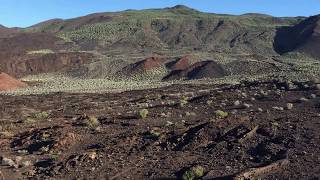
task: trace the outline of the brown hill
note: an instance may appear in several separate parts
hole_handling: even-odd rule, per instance
[[[228,75],[227,71],[220,65],[213,61],[207,60],[209,61],[204,61],[198,62],[196,63],[184,70],[175,70],[170,73],[170,74],[163,78],[163,80],[189,80],[193,79],[212,78],[220,78],[225,76]]]
[[[167,67],[173,71],[176,70],[182,70],[186,69],[195,62],[195,57],[194,57],[191,55],[186,55],[188,56],[184,56],[180,58],[179,58],[176,60],[169,63],[167,63]]]
[[[73,30],[78,29],[84,26],[92,24],[104,22],[112,20],[113,16],[111,13],[95,13],[93,14],[92,14],[76,18],[66,20],[60,19],[54,19],[39,23],[28,28],[36,31],[47,32],[57,32]]]
[[[0,25],[0,38],[9,37],[7,36],[12,36],[14,34],[19,32],[19,29],[17,28],[8,28],[2,25]]]
[[[63,71],[67,69],[76,67],[88,62],[92,60],[93,55],[89,53],[71,52],[67,52],[59,53],[56,51],[62,50],[66,50],[70,45],[62,39],[53,34],[49,33],[19,33],[10,37],[0,38],[0,68],[4,72],[16,77],[21,77],[25,75],[44,73],[59,71]]]
[[[16,35],[11,37],[3,38],[0,39],[0,59],[7,56],[13,55],[18,55],[25,54],[29,51],[32,51],[42,49],[52,49],[50,50],[62,49],[64,48],[63,43],[63,39],[59,38],[53,34],[47,33],[20,33]]]
[[[290,26],[299,22],[300,18],[281,18],[257,15],[237,16],[213,14],[200,12],[191,8],[179,5],[172,8],[139,10],[130,10],[112,13],[98,13],[76,18],[66,20],[56,19],[44,22],[28,28],[29,31],[44,32],[54,32],[74,42],[80,46],[82,50],[95,50],[104,51],[107,49],[127,49],[133,48],[139,50],[149,48],[157,50],[164,49],[178,49],[186,47],[193,49],[235,52],[260,53],[263,54],[276,54],[273,48],[272,43],[274,39],[274,35],[277,27]]]
[[[286,53],[291,51],[295,51],[302,52],[317,58],[320,58],[320,50],[319,52],[320,46],[320,15],[316,15],[306,19],[298,24],[292,27],[283,27],[278,29],[277,35],[275,39],[275,48],[277,52],[281,54]]]
[[[12,77],[7,74],[2,72],[1,74],[0,72],[0,91],[2,91],[15,90],[15,89],[27,87],[27,84],[24,83]]]
[[[239,16],[205,13],[183,6],[176,6],[172,8],[139,10],[132,10],[110,13],[98,13],[66,20],[60,19],[54,19],[40,23],[25,29],[20,29],[15,35],[0,37],[0,67],[5,72],[16,77],[31,74],[46,72],[63,71],[67,68],[71,68],[87,61],[91,56],[81,55],[74,57],[73,51],[91,51],[101,57],[121,54],[128,65],[119,72],[127,75],[149,71],[163,66],[175,73],[179,70],[188,75],[178,75],[184,78],[188,79],[211,75],[209,66],[201,70],[205,74],[197,73],[191,76],[188,71],[195,61],[189,56],[167,63],[167,60],[159,60],[153,58],[132,64],[137,59],[128,57],[135,53],[142,53],[137,56],[144,56],[149,52],[164,52],[169,56],[179,56],[178,52],[212,53],[224,55],[256,54],[263,57],[270,57],[292,51],[302,51],[316,57],[320,56],[317,51],[319,43],[319,16],[312,17],[307,19],[299,17],[281,18],[257,14],[248,14]],[[50,50],[56,55],[49,54],[30,56],[29,51]],[[71,53],[67,64],[63,63],[65,54],[55,54],[62,51]],[[12,31],[12,28],[0,27],[3,31]],[[107,65],[100,70],[111,69]],[[75,64],[77,58],[81,59]],[[208,55],[208,59],[214,58]]]
[[[125,67],[119,72],[116,74],[121,74],[130,75],[142,73],[144,72],[153,70],[160,67],[164,66],[166,61],[167,61],[167,58],[163,57],[150,57],[148,58],[129,65]]]
[[[76,68],[86,63],[91,62],[94,57],[92,54],[88,53],[72,52],[67,53],[60,53],[40,54],[21,56],[17,56],[11,57],[9,61],[5,61],[1,63],[3,71],[11,75],[18,77],[22,77],[26,75],[31,75],[43,73],[58,72],[64,72],[71,69]]]

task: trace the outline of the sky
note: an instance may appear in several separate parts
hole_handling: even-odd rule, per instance
[[[204,12],[208,12],[226,14],[231,14],[238,15],[246,13],[258,13],[267,14],[275,16],[308,16],[318,14],[320,14],[320,0],[0,0],[0,24],[9,27],[27,27],[46,20],[57,18],[67,19],[85,15],[98,12],[111,12],[129,9],[137,9],[158,8],[171,7],[179,4],[188,6]]]

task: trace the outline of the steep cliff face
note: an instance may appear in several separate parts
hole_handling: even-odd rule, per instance
[[[0,38],[0,68],[4,72],[16,77],[21,77],[25,75],[53,72],[59,71],[63,71],[70,68],[75,68],[79,66],[92,60],[93,55],[89,53],[73,52],[59,52],[65,49],[70,46],[61,39],[50,33],[19,33],[10,37]]]
[[[38,55],[18,56],[13,57],[8,61],[0,63],[3,71],[9,73],[7,74],[13,75],[17,77],[22,77],[26,75],[31,75],[43,73],[58,72],[63,72],[80,66],[83,64],[88,63],[94,58],[92,54],[86,53],[51,53],[53,54]]]

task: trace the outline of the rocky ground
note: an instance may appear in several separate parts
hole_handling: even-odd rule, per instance
[[[271,82],[248,83],[232,86],[195,85],[174,85],[164,88],[124,92],[120,93],[80,94],[56,93],[45,95],[13,96],[0,96],[1,105],[0,109],[0,179],[193,179],[199,178],[208,179],[318,179],[320,175],[320,141],[319,137],[320,121],[320,86],[313,83],[285,83],[270,81]]]

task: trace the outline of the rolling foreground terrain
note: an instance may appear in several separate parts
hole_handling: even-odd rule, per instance
[[[171,8],[142,10],[132,10],[110,13],[98,13],[68,20],[54,19],[26,28],[8,28],[0,25],[0,179],[186,179],[320,179],[320,15],[309,17],[274,17],[262,14],[246,14],[237,16],[205,13],[179,5]]]

